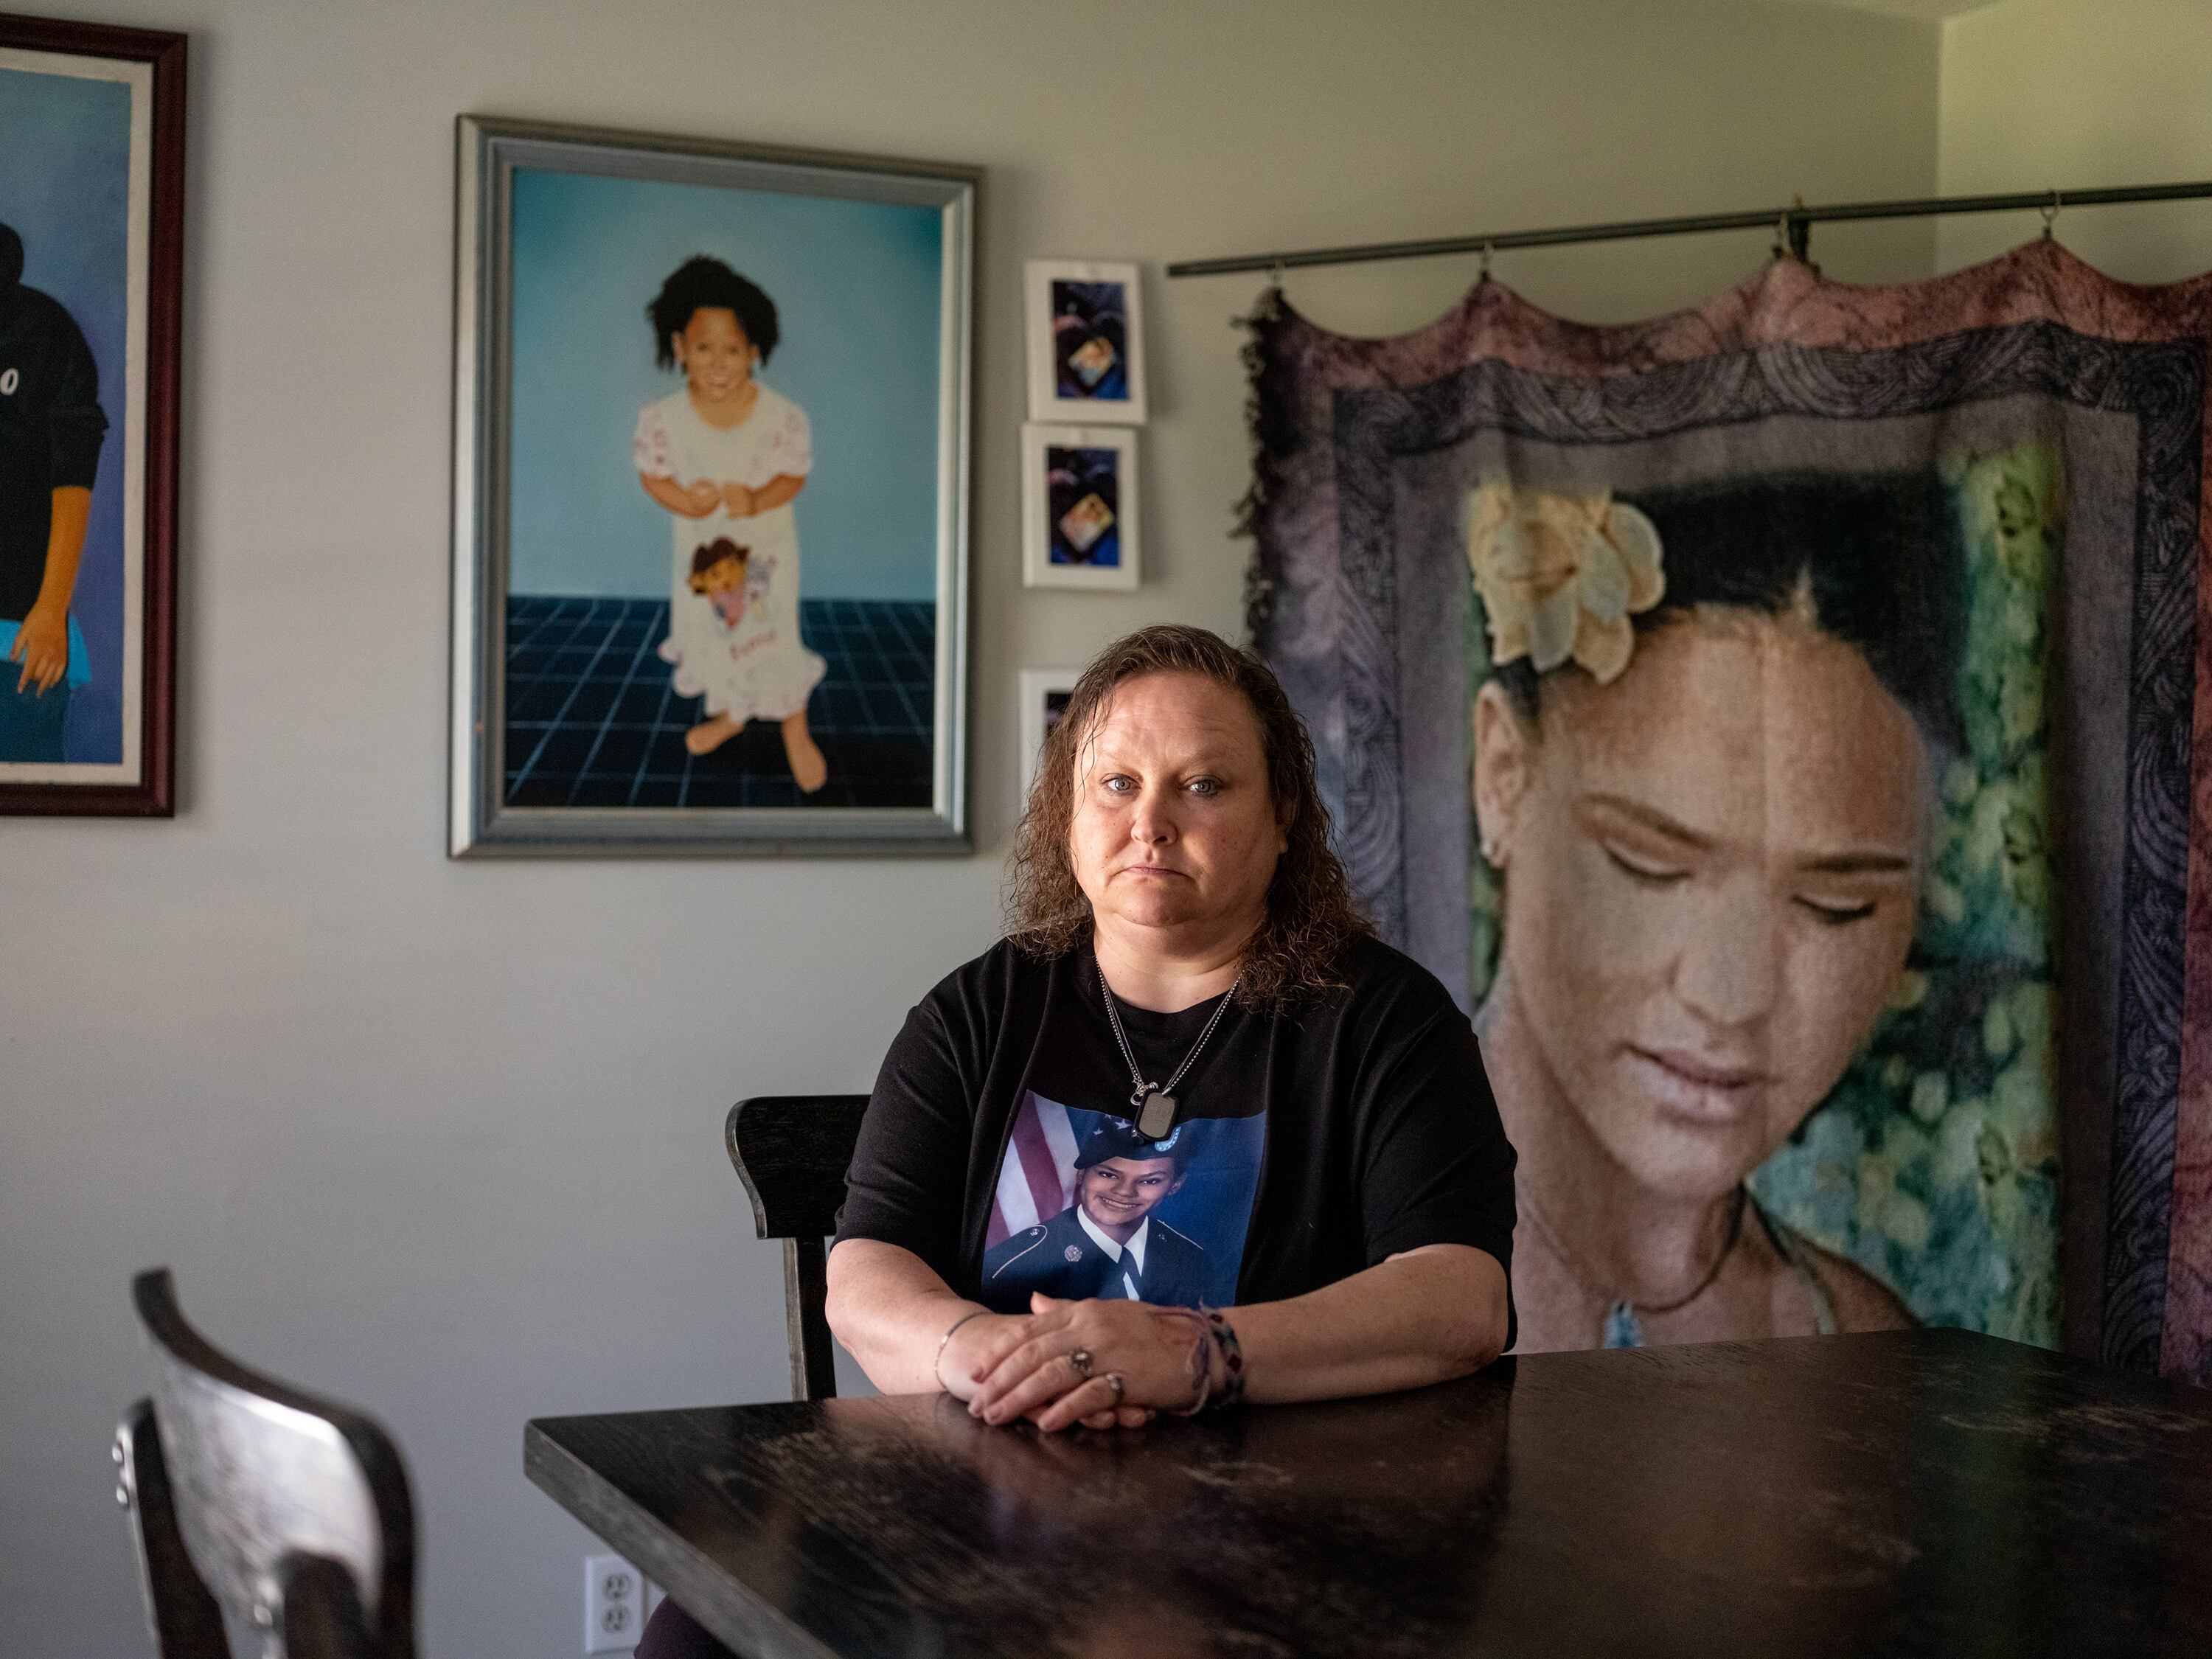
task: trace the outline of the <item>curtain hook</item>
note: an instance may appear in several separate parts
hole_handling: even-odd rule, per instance
[[[1778,216],[1775,228],[1775,239],[1771,249],[1771,254],[1773,260],[1778,263],[1784,259],[1789,249],[1790,219],[1786,211]]]
[[[1480,252],[1478,284],[1490,283],[1492,279],[1492,261],[1494,252],[1494,244],[1487,240],[1483,244]]]
[[[2042,240],[2047,242],[2054,240],[2053,226],[2063,204],[2061,192],[2054,188],[2051,193],[2051,201],[2039,210],[2043,222]]]
[[[1800,193],[1793,196],[1790,213],[1785,216],[1784,223],[1791,253],[1796,259],[1810,266],[1809,245],[1812,222],[1810,218],[1799,216],[1799,211],[1806,208],[1805,198]],[[1817,275],[1818,267],[1812,267]]]

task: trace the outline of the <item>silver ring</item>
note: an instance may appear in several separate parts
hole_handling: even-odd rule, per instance
[[[1126,1390],[1125,1379],[1118,1373],[1109,1371],[1104,1374],[1103,1379],[1113,1389],[1115,1404],[1118,1407],[1122,1401]]]
[[[1091,1376],[1093,1369],[1093,1357],[1086,1348],[1079,1346],[1067,1353],[1067,1358],[1072,1368],[1079,1379],[1087,1380]]]

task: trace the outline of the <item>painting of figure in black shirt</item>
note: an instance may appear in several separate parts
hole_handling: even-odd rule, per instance
[[[0,762],[59,762],[71,690],[89,677],[85,649],[70,614],[107,420],[99,403],[98,370],[82,331],[59,301],[24,283],[25,244],[14,228],[0,223]]]

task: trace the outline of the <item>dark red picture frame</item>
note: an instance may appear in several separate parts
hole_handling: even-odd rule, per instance
[[[0,783],[0,815],[100,817],[172,817],[176,810],[175,770],[179,460],[187,37],[180,34],[0,13],[0,47],[148,63],[153,69],[144,418],[145,479],[139,781],[128,785]]]

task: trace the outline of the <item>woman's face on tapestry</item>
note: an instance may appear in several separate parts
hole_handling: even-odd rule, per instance
[[[1607,686],[1572,667],[1546,678],[1540,718],[1532,723],[1493,681],[1476,707],[1477,812],[1504,878],[1504,975],[1557,1088],[1607,1153],[1646,1187],[1686,1200],[1723,1194],[1776,1149],[1842,1076],[1897,981],[1914,931],[1923,845],[1929,757],[1910,714],[1878,682],[1863,653],[1803,621],[1733,611],[1681,619],[1640,635],[1629,667]]]
[[[752,374],[758,356],[732,310],[715,307],[696,309],[684,331],[672,337],[672,350],[693,388],[712,400],[726,398],[741,390]]]

